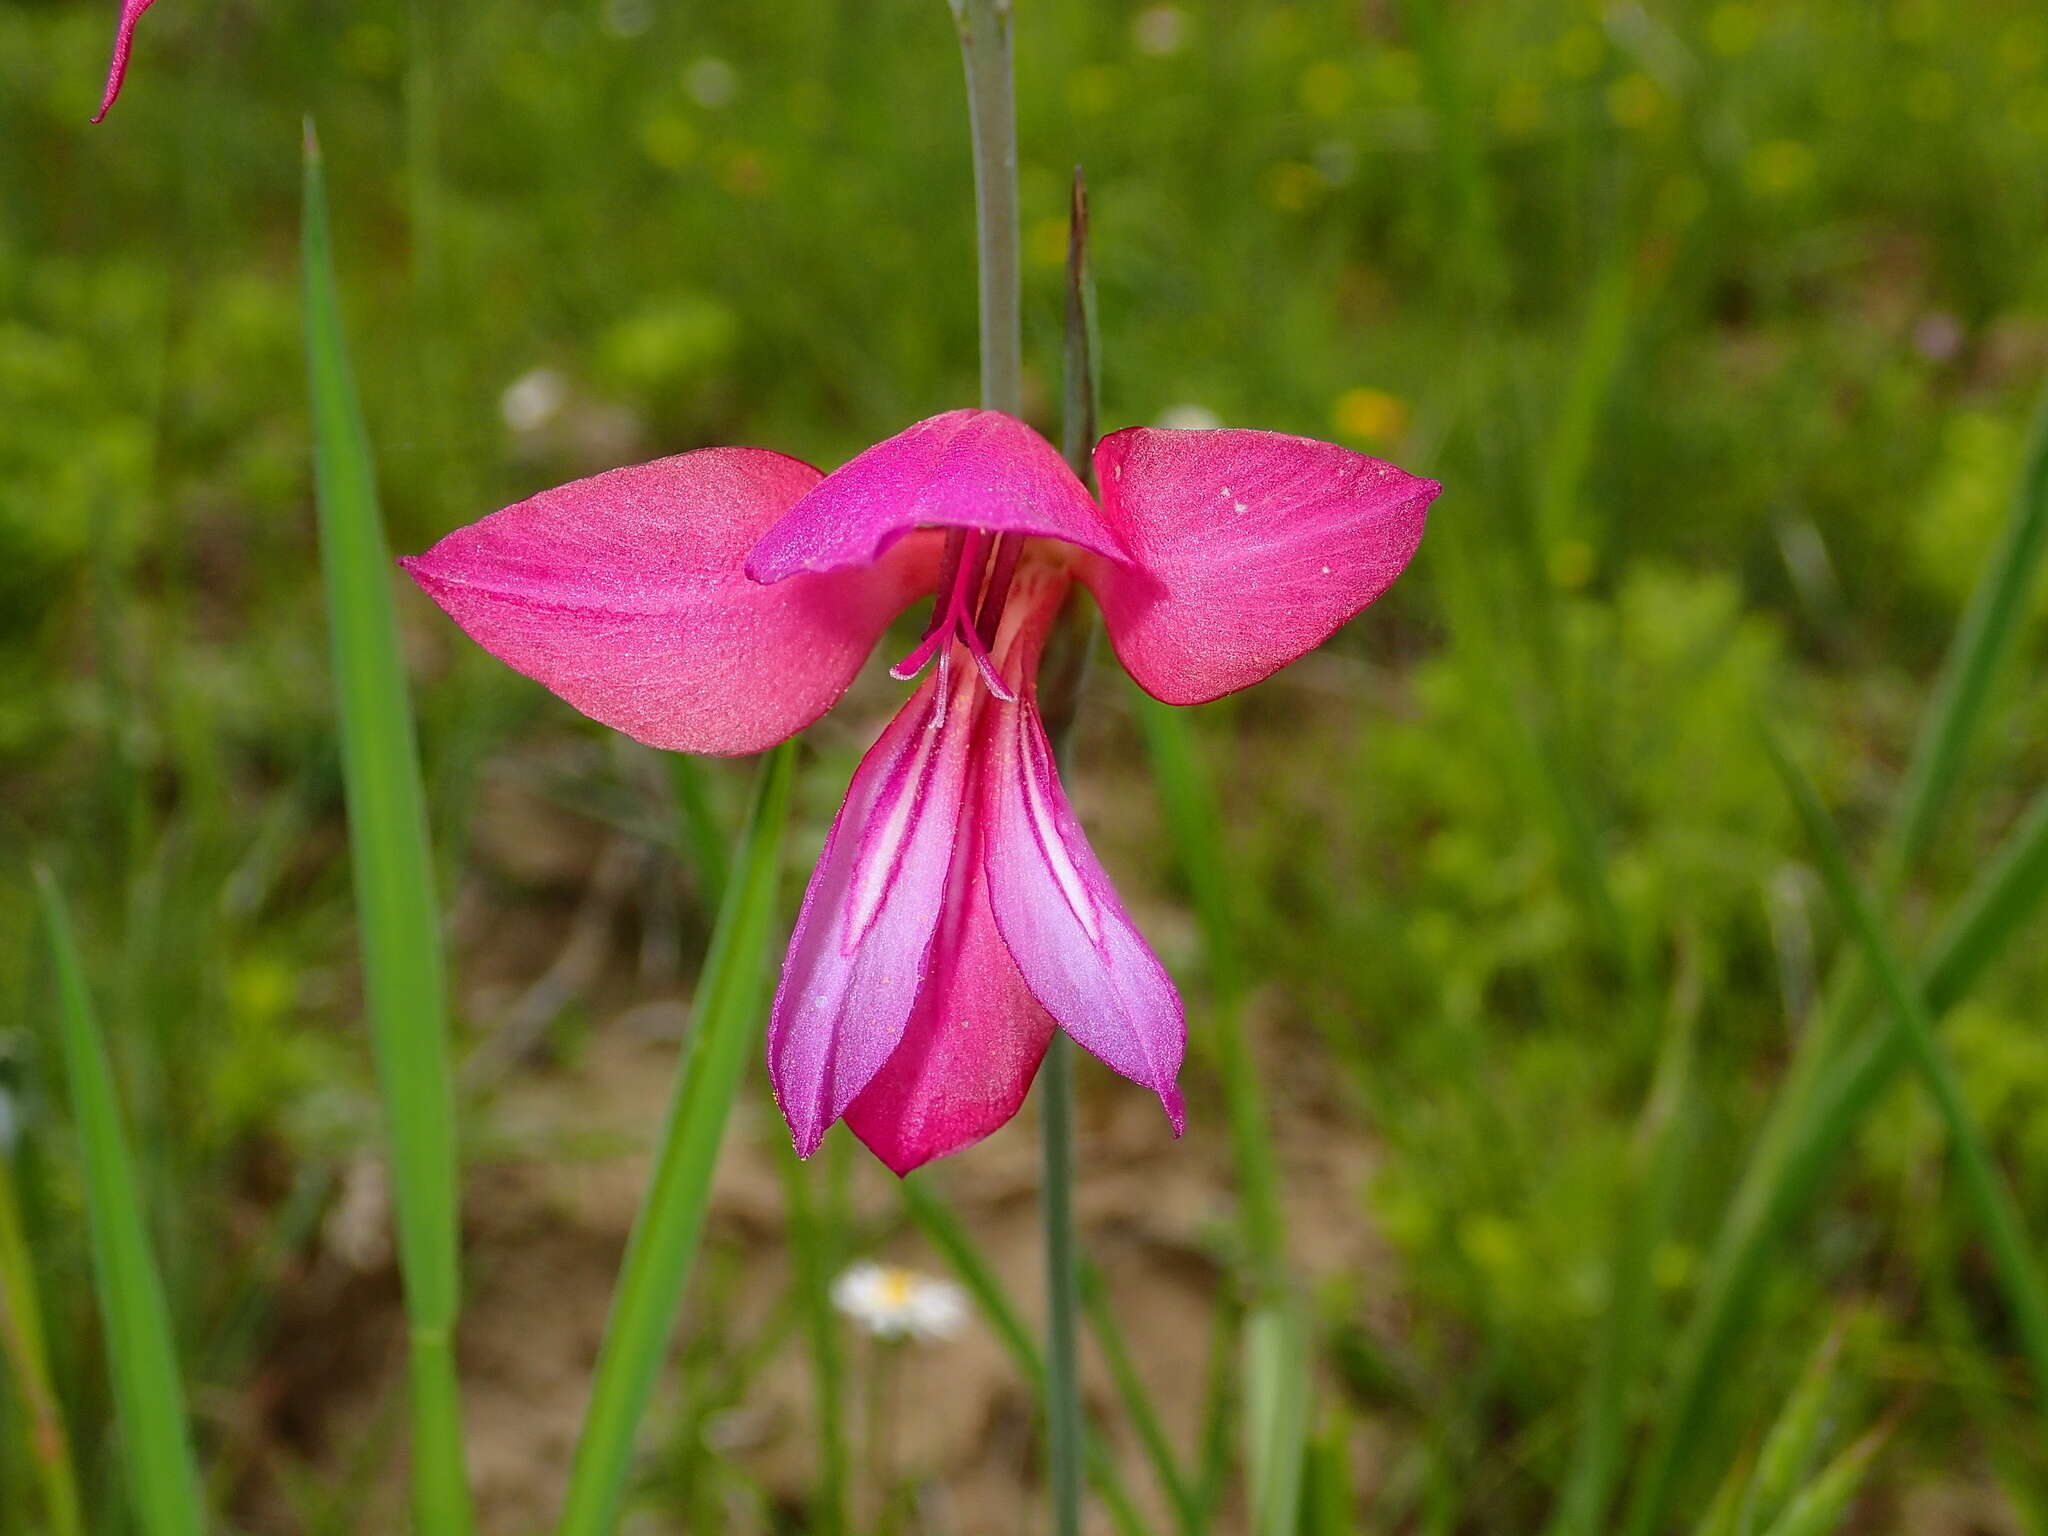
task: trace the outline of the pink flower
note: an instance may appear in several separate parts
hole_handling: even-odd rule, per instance
[[[1330,444],[1260,431],[1124,429],[1095,447],[1099,505],[1042,437],[1006,414],[961,409],[919,423],[828,475],[767,450],[718,447],[605,474],[544,493],[455,532],[404,568],[477,642],[591,716],[656,747],[722,754],[756,752],[809,725],[841,695],[887,623],[918,595],[935,593],[932,624],[895,676],[930,672],[858,768],[805,895],[771,1016],[767,1051],[776,1097],[803,1156],[841,1118],[899,1174],[988,1135],[1017,1111],[1055,1028],[1160,1098],[1178,1135],[1185,1021],[1174,985],[1125,912],[1065,799],[1036,703],[1036,668],[1056,612],[1074,579],[1092,589],[1118,657],[1146,691],[1171,704],[1201,703],[1258,681],[1315,646],[1384,591],[1414,554],[1439,485]]]
[[[120,93],[131,55],[134,32],[139,18],[156,0],[122,0],[113,52],[100,106],[90,121],[96,124],[104,119]]]

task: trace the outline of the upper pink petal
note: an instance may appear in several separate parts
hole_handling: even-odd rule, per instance
[[[826,477],[762,537],[746,562],[749,575],[768,584],[804,572],[824,572],[871,564],[908,530],[920,526],[960,527],[1042,536],[1066,541],[1116,561],[1126,552],[1060,454],[1029,426],[1003,413],[984,410],[958,410],[927,419],[868,449]]]
[[[480,645],[592,717],[653,746],[701,753],[736,754],[759,751],[813,722],[843,693],[889,619],[935,579],[936,551],[931,538],[905,544],[876,566],[764,587],[746,578],[741,567],[752,542],[820,479],[818,470],[784,455],[750,448],[712,448],[605,473],[542,493],[450,534],[428,552],[399,563]]]
[[[983,765],[982,804],[983,857],[991,906],[999,932],[1032,994],[1072,1038],[1116,1071],[1158,1093],[1177,1136],[1184,1127],[1184,1110],[1177,1082],[1187,1040],[1182,1005],[1172,981],[1131,921],[1091,849],[1064,795],[1034,701],[1028,694],[1011,705],[991,705],[990,753]]]
[[[845,1112],[846,1123],[875,1154],[899,1176],[982,1139],[1009,1121],[1022,1104],[1056,1025],[1030,992],[993,922],[980,861],[964,848],[956,858],[927,977],[897,1049]],[[984,710],[984,724],[995,716]]]
[[[1105,516],[1130,552],[1130,563],[1092,562],[1084,575],[1100,601],[1114,649],[1134,680],[1165,703],[1198,704],[1255,683],[1312,649],[1382,593],[1405,568],[1421,541],[1427,510],[1442,488],[1379,460],[1329,443],[1265,431],[1131,428],[1104,437],[1093,457]]]
[[[983,694],[971,668],[954,675],[942,728],[934,719],[941,679],[932,673],[902,709],[857,769],[806,892],[776,994],[768,1032],[768,1060],[772,1085],[799,1154],[806,1157],[897,1050],[929,974],[932,953],[960,841],[974,764],[975,725]]]
[[[155,0],[122,0],[113,52],[100,106],[90,122],[97,124],[104,119],[120,93],[131,56],[135,28],[142,14],[153,4]]]

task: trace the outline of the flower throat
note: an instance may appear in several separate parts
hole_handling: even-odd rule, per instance
[[[990,534],[981,529],[949,529],[930,620],[917,646],[890,670],[893,677],[905,683],[916,678],[936,655],[939,668],[938,708],[941,720],[949,687],[953,642],[957,640],[967,651],[992,696],[1013,703],[1016,695],[1003,679],[990,653],[1025,540],[1023,534]]]

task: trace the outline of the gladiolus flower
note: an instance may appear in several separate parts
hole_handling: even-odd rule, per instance
[[[101,103],[91,122],[97,124],[103,120],[115,102],[122,88],[132,49],[134,32],[139,19],[156,0],[122,0],[114,47]]]
[[[655,747],[725,755],[758,751],[806,727],[840,696],[888,622],[919,595],[934,594],[931,623],[892,675],[924,680],[858,767],[803,900],[767,1031],[771,1082],[800,1154],[809,1155],[840,1118],[899,1174],[986,1136],[1016,1113],[1055,1028],[1160,1098],[1177,1136],[1185,1121],[1177,1081],[1185,1045],[1184,1012],[1172,982],[1124,910],[1064,796],[1037,704],[1036,669],[1055,617],[1074,580],[1093,591],[1117,656],[1141,687],[1168,704],[1198,704],[1259,681],[1313,647],[1381,594],[1411,559],[1439,485],[1331,444],[1261,431],[1126,428],[1094,448],[1099,504],[1044,439],[1007,414],[960,409],[917,424],[828,474],[763,449],[714,448],[607,473],[541,494],[459,530],[403,567],[474,639],[590,716]]]

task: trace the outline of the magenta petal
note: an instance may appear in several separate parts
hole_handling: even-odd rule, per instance
[[[121,8],[111,62],[99,109],[90,121],[95,124],[102,122],[121,91],[131,54],[135,28],[141,16],[155,0],[123,0]]]
[[[1112,643],[1125,667],[1148,692],[1170,704],[1200,703],[1255,683],[1310,650],[1380,595],[1406,567],[1422,537],[1427,510],[1442,487],[1376,459],[1324,442],[1264,431],[1130,429],[1111,434],[1095,447],[1094,462],[1105,515],[1132,554],[1129,565],[1097,563],[1085,575],[1102,606]]]
[[[819,472],[799,461],[756,448],[713,448],[609,472],[542,493],[451,533],[427,553],[398,563],[473,639],[509,665],[544,684],[584,713],[653,746],[701,753],[738,754],[761,750],[811,723],[842,694],[888,621],[936,576],[933,539],[906,544],[881,565],[767,587],[746,579],[740,566],[755,539],[820,479]]]
[[[1031,994],[993,922],[980,861],[964,843],[955,863],[926,982],[896,1050],[846,1111],[846,1124],[884,1163],[900,1175],[980,1140],[1011,1120],[1023,1102],[1056,1025]]]
[[[941,729],[933,725],[940,678],[929,676],[860,763],[807,889],[775,998],[767,1035],[771,1082],[800,1156],[807,1156],[896,1051],[926,980],[965,812],[980,689],[972,673],[956,677]]]
[[[1000,709],[991,726],[982,789],[984,861],[995,922],[1028,987],[1065,1032],[1114,1070],[1159,1094],[1177,1136],[1184,1127],[1184,1111],[1177,1081],[1187,1039],[1182,1004],[1170,978],[1132,923],[1090,848],[1063,792],[1035,705],[1027,699]]]
[[[909,529],[929,525],[1037,535],[1066,541],[1116,561],[1124,558],[1123,548],[1058,452],[1031,428],[1002,412],[960,409],[925,420],[870,448],[829,475],[762,537],[747,561],[748,574],[767,584],[804,572],[823,572],[870,564]]]

